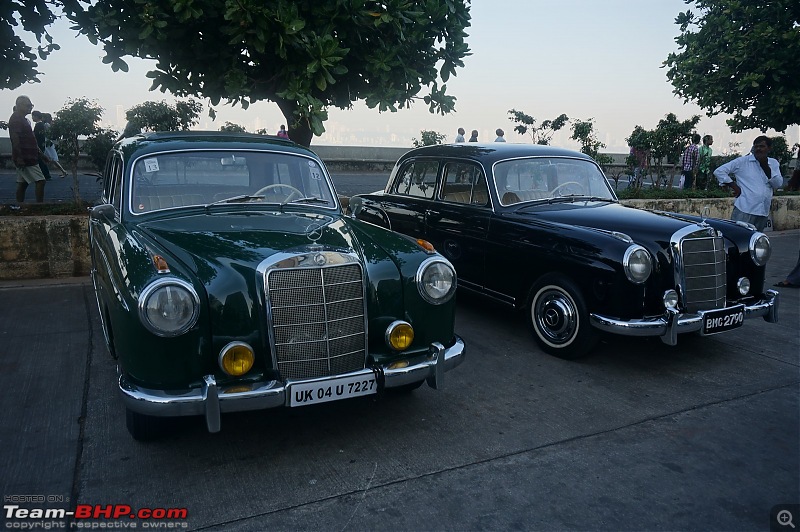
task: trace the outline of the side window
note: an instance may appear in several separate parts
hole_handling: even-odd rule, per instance
[[[103,197],[105,201],[110,202],[112,195],[112,181],[113,167],[115,158],[115,154],[112,150],[106,160],[103,175]]]
[[[113,193],[113,198],[112,203],[118,212],[122,210],[122,200],[123,178],[122,180],[123,175],[124,163],[118,155],[115,155],[110,176],[111,185]]]
[[[399,174],[394,190],[398,194],[431,199],[434,197],[434,193],[439,166],[438,161],[413,161],[405,166]]]
[[[444,186],[441,197],[448,202],[485,206],[488,202],[488,189],[485,175],[479,166],[469,163],[450,163],[445,166],[444,175]]]

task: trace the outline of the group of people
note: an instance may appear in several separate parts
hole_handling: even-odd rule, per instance
[[[695,132],[692,137],[692,143],[684,150],[681,161],[683,182],[682,189],[707,188],[711,184],[710,173],[711,158],[713,153],[711,146],[713,143],[713,138],[710,134],[702,137],[702,146],[700,145],[701,136]]]
[[[59,163],[57,153],[53,144],[49,138],[48,131],[52,123],[52,118],[49,114],[33,111],[33,104],[28,96],[19,96],[15,101],[15,105],[11,116],[7,124],[12,148],[12,160],[16,170],[16,203],[23,203],[29,185],[34,185],[36,202],[40,203],[44,201],[44,194],[45,182],[51,178],[48,165],[53,164],[60,170],[62,179],[67,173]],[[27,114],[31,114],[35,125],[32,127],[27,118]]]
[[[456,143],[461,143],[465,142],[465,132],[464,128],[458,128],[457,133],[455,140]],[[496,133],[496,137],[495,142],[507,142],[504,138],[504,132],[502,129],[498,128],[495,133]],[[478,130],[472,130],[471,135],[468,142],[478,142]]]

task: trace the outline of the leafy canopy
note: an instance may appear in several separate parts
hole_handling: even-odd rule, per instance
[[[322,134],[329,106],[346,109],[355,101],[364,100],[369,107],[389,112],[409,106],[426,86],[431,88],[422,99],[432,112],[447,113],[454,109],[455,98],[446,94],[446,83],[469,53],[465,29],[470,26],[469,0],[387,0],[380,2],[365,0],[236,0],[177,0],[170,2],[149,0],[75,0],[65,3],[65,11],[80,32],[105,48],[104,60],[115,70],[126,70],[125,57],[154,58],[158,63],[148,75],[153,81],[151,90],[170,91],[173,95],[209,98],[213,106],[222,101],[247,107],[253,102],[267,99],[276,103],[288,121],[290,136],[298,142],[309,145],[312,134]]]
[[[55,17],[46,0],[3,0],[0,4],[0,61],[0,89],[14,89],[28,82],[39,82],[39,75],[37,58],[43,60],[53,51],[59,48],[47,31],[47,27],[55,21]],[[38,42],[36,52],[24,42],[20,34],[24,33],[32,34]],[[22,32],[16,31],[21,27]]]
[[[533,144],[548,145],[554,133],[564,127],[570,121],[566,114],[562,114],[553,120],[544,120],[537,126],[537,121],[534,117],[523,112],[513,109],[508,111],[509,120],[517,124],[513,130],[522,135],[530,133]]]
[[[128,125],[124,134],[128,136],[143,131],[187,131],[199,121],[199,114],[203,108],[202,104],[190,98],[187,102],[179,101],[172,105],[165,102],[146,101],[131,108],[126,111],[126,117]]]
[[[727,122],[733,133],[752,128],[764,131],[770,128],[782,132],[790,125],[800,123],[800,78],[797,74],[797,63],[800,56],[800,2],[793,0],[686,0],[687,4],[694,3],[696,11],[688,10],[675,18],[681,33],[676,39],[680,53],[670,53],[665,62],[668,69],[667,75],[674,87],[674,93],[688,101],[694,101],[711,116],[723,113],[733,115]]]

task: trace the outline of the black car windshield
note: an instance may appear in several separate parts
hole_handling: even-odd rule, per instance
[[[130,209],[135,215],[159,210],[195,206],[218,205],[248,205],[258,204],[279,205],[291,204],[336,207],[333,190],[321,165],[311,158],[285,153],[246,151],[182,151],[144,156],[135,161],[131,177]]]
[[[568,197],[615,201],[616,199],[604,175],[597,165],[588,160],[552,157],[537,157],[502,161],[494,165],[493,172],[497,193],[502,205],[507,206],[525,202],[538,201],[546,202],[556,198]]]

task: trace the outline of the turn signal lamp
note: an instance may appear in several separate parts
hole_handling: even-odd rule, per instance
[[[252,367],[254,363],[254,354],[252,348],[247,344],[240,342],[231,342],[222,349],[219,358],[219,367],[227,374],[233,376],[240,376],[246,374]]]
[[[386,331],[385,337],[387,345],[392,349],[396,351],[402,351],[406,349],[412,344],[414,337],[414,332],[412,326],[407,322],[398,320],[390,324]]]
[[[431,243],[426,240],[422,239],[417,239],[416,242],[421,248],[430,253],[436,252],[434,247]]]
[[[402,361],[397,361],[390,364],[389,363],[388,369],[392,370],[397,369],[401,369],[405,368],[409,366],[409,362],[406,360],[400,360]]]
[[[170,273],[169,267],[166,261],[162,256],[158,255],[153,255],[153,261],[154,265],[158,273]]]

